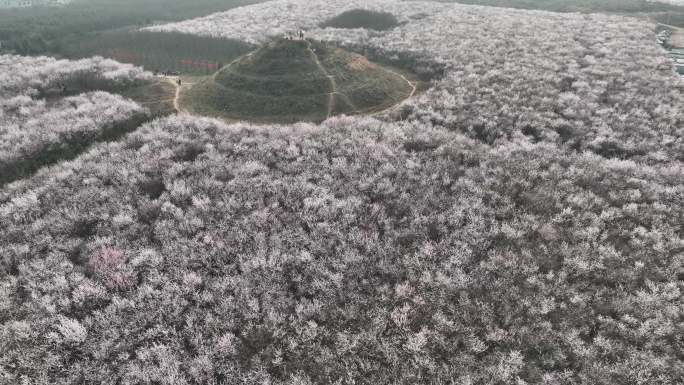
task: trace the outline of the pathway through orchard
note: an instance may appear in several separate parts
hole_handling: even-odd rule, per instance
[[[175,95],[173,99],[173,104],[175,109],[179,112],[181,111],[179,103],[180,93],[181,89],[190,85],[196,84],[194,83],[190,83],[184,82],[180,85],[178,85],[177,81],[179,77],[177,76],[161,76],[157,75],[157,77],[168,80],[166,82],[172,83],[176,86]]]
[[[414,96],[417,90],[417,83],[413,82],[408,79],[403,75],[394,71],[387,69],[385,69],[389,72],[399,76],[404,80],[412,87],[412,91],[411,92],[407,98],[408,99]],[[371,116],[375,116],[383,114],[393,109],[405,101],[406,100],[403,100],[398,103],[384,110],[371,114]]]

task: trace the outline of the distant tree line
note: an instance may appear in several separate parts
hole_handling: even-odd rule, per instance
[[[492,6],[523,9],[530,9],[545,10],[557,12],[593,12],[626,13],[683,11],[683,7],[665,3],[642,0],[606,0],[602,1],[588,0],[435,0],[439,2]]]
[[[214,37],[192,35],[175,32],[158,32],[134,30],[116,30],[94,35],[71,45],[63,50],[63,54],[70,58],[81,58],[96,55],[100,55],[121,61],[143,66],[150,70],[167,68],[193,72],[212,72],[223,65],[248,52],[251,48],[249,44],[233,39],[226,39]],[[212,67],[200,64],[212,63]],[[197,65],[188,64],[196,61]]]
[[[19,54],[31,55],[38,54],[61,54],[73,44],[77,44],[107,30],[129,27],[138,27],[159,22],[179,21],[228,10],[236,7],[260,2],[262,0],[195,0],[191,2],[178,0],[122,0],[114,2],[106,0],[75,0],[71,3],[62,7],[38,6],[0,11],[0,40],[4,51],[13,51]]]
[[[654,20],[661,23],[665,23],[676,26],[684,27],[684,7],[680,6],[656,1],[636,0],[607,0],[603,1],[589,0],[434,0],[440,2],[492,6],[500,7],[535,10],[544,10],[556,12],[608,13],[625,13],[629,14],[646,13]]]

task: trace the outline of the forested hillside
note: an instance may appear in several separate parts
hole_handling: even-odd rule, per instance
[[[632,0],[604,0],[600,1],[592,0],[432,0],[447,3],[454,3],[523,9],[534,10],[543,10],[557,12],[565,12],[599,13],[620,14],[638,17],[646,17],[659,22],[684,28],[684,7],[680,4],[670,4],[664,1]]]
[[[435,0],[441,2],[491,6],[535,10],[543,10],[557,12],[586,12],[609,13],[631,13],[683,11],[682,7],[664,2],[641,0],[606,0],[602,1],[586,0]]]
[[[95,57],[76,61],[60,60],[44,56],[34,58],[11,55],[2,55],[0,59],[0,96],[6,98],[27,94],[31,95],[42,96],[51,88],[57,88],[57,83],[67,83],[72,86],[77,85],[87,86],[91,89],[109,90],[128,85],[143,82],[150,79],[151,73],[143,71],[141,68],[100,57]]]
[[[683,101],[680,82],[663,49],[654,42],[652,25],[635,19],[601,15],[575,15],[496,8],[457,7],[458,12],[447,10],[455,6],[426,3],[379,1],[364,7],[393,13],[403,26],[383,32],[354,28],[321,28],[317,26],[336,12],[341,13],[359,6],[361,2],[352,0],[331,5],[321,2],[303,4],[285,1],[271,2],[153,29],[240,39],[255,43],[270,38],[259,27],[276,36],[301,25],[313,37],[364,53],[369,57],[407,67],[428,77],[440,78],[428,92],[410,100],[394,112],[394,119],[413,119],[461,132],[490,144],[498,144],[524,137],[533,142],[543,141],[554,142],[577,151],[590,151],[609,158],[642,159],[650,163],[668,160],[684,153],[684,145],[678,131],[681,120],[678,112]],[[530,28],[522,28],[522,19],[530,23]],[[277,18],[282,13],[288,18]]]
[[[98,57],[76,61],[60,60],[47,57],[32,58],[9,55],[0,56],[0,186],[31,175],[41,167],[74,157],[85,151],[94,142],[118,137],[133,130],[147,118],[147,113],[136,103],[102,91],[111,91],[142,83],[150,79],[151,75],[137,67]],[[70,87],[82,91],[98,91],[67,97]]]
[[[11,50],[15,53],[29,55],[50,53],[55,54],[74,54],[74,47],[110,33],[118,34],[117,29],[131,30],[150,24],[184,20],[259,2],[263,0],[229,0],[225,1],[207,0],[184,1],[180,0],[74,0],[62,7],[38,6],[8,10],[0,10],[0,40],[4,51]],[[166,51],[167,56],[175,51]]]
[[[278,125],[231,124],[182,113],[149,122],[119,140],[93,146],[88,152],[0,188],[0,383],[227,384],[679,384],[684,375],[684,143],[681,113],[684,102],[684,82],[654,38],[655,24],[627,17],[393,0],[360,1],[278,0],[151,29],[237,40],[258,46],[302,28],[310,38],[413,70],[431,81],[430,88],[379,117],[334,116],[321,123]],[[381,31],[352,25],[324,27],[327,22],[353,10],[390,13],[398,25]],[[2,95],[4,115],[20,114],[41,103],[30,98],[14,112],[10,93]],[[0,70],[9,84],[24,84],[17,66]],[[38,120],[19,127],[49,125],[49,114],[36,114]],[[17,91],[38,98],[40,91]]]

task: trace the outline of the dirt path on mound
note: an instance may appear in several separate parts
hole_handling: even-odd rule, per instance
[[[334,103],[335,94],[339,94],[334,76],[330,75],[324,68],[321,63],[316,54],[311,47],[311,43],[307,40],[308,47],[307,48],[312,54],[316,64],[320,71],[329,79],[331,84],[332,90],[329,95],[327,116],[326,119],[330,117]]]
[[[180,94],[180,90],[182,86],[178,86],[177,84],[175,96],[173,100],[174,106],[175,109],[180,112],[179,100]]]
[[[410,93],[407,98],[392,106],[384,110],[372,114],[369,116],[375,116],[383,114],[388,112],[396,107],[405,101],[405,100],[410,98],[414,96],[417,91],[417,83],[412,81],[408,79],[403,75],[394,71],[385,68],[385,70],[400,77],[409,84],[409,86],[413,89]]]
[[[179,86],[176,82],[179,77],[175,76],[170,77],[168,76],[156,76],[161,79],[166,79],[166,82],[173,84],[176,86],[175,94],[174,98],[169,100],[173,100],[173,104],[175,109],[179,112],[181,111],[179,101],[180,97],[180,93],[182,89],[187,88],[187,86],[194,85],[195,83],[184,82]]]
[[[412,90],[408,97],[409,98],[413,97],[417,90],[417,86],[416,83],[413,82],[408,79],[403,75],[391,70],[387,69],[385,69],[389,72],[399,76],[405,81],[409,84],[410,87],[412,87]]]
[[[332,109],[334,104],[336,94],[344,96],[349,102],[352,107],[355,108],[351,103],[347,96],[337,91],[337,87],[335,77],[331,75],[325,70],[312,47],[311,42],[307,40],[308,47],[307,48],[311,53],[319,70],[329,79],[331,83],[332,91],[329,95],[327,118],[329,118],[332,113]],[[403,75],[390,69],[383,68],[388,72],[400,77],[411,87],[411,91],[407,98],[392,106],[382,111],[371,114],[369,115],[374,116],[383,114],[391,110],[400,104],[405,100],[414,96],[417,91],[417,82],[413,82]],[[359,61],[359,62],[352,63],[363,68],[365,66],[363,62]]]

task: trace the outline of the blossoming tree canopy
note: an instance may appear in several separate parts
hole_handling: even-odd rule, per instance
[[[42,57],[35,58],[10,55],[1,55],[0,63],[0,185],[30,174],[41,166],[53,163],[64,157],[75,156],[93,141],[111,136],[115,133],[129,131],[137,125],[147,113],[141,106],[120,96],[100,91],[47,101],[40,97],[49,90],[77,84],[85,85],[89,88],[102,88],[106,89],[145,82],[152,76],[140,68],[99,57],[74,61]]]
[[[150,79],[152,75],[141,68],[128,64],[123,64],[110,59],[105,59],[101,57],[96,57],[72,61],[64,59],[60,60],[48,57],[30,57],[11,55],[0,55],[0,97],[8,97],[28,93],[34,94],[47,88],[52,87],[58,82],[89,82],[109,86],[118,86],[140,82]]]

